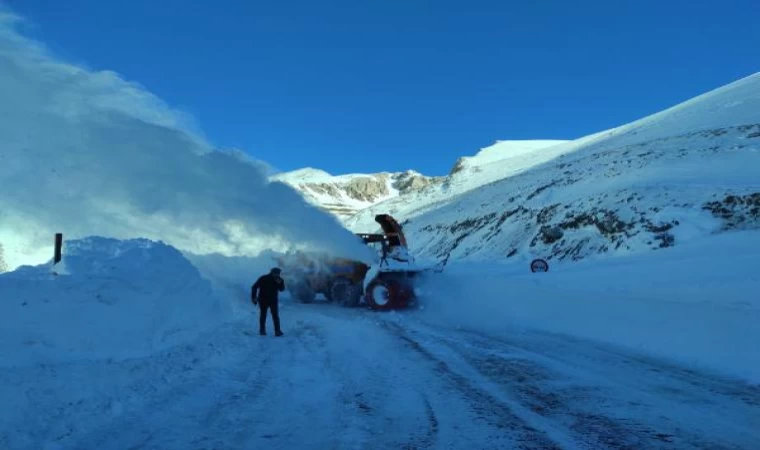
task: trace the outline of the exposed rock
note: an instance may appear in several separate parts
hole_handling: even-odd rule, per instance
[[[542,240],[544,244],[552,244],[555,242],[560,240],[564,235],[563,230],[559,227],[553,227],[543,226],[540,231]]]
[[[544,208],[537,214],[536,219],[538,224],[545,224],[549,222],[553,218],[556,211],[561,204],[555,204],[548,207]]]
[[[760,192],[740,196],[734,195],[728,195],[719,201],[706,202],[702,208],[709,211],[716,217],[724,220],[724,229],[740,229],[760,228]]]
[[[388,179],[387,175],[382,174],[371,177],[364,177],[352,179],[345,188],[345,190],[349,197],[359,200],[373,202],[379,198],[384,197],[389,195],[388,186]]]
[[[310,190],[316,193],[320,194],[333,196],[338,197],[340,196],[340,190],[338,186],[334,184],[330,183],[312,183],[303,185],[306,191]]]
[[[674,221],[673,223],[667,223],[655,225],[650,223],[645,225],[645,229],[650,232],[655,233],[662,233],[667,231],[671,229],[674,225],[678,225],[678,221]]]
[[[453,175],[464,170],[466,166],[465,163],[467,159],[464,157],[460,157],[455,163],[450,172],[449,171],[449,176]]]
[[[471,232],[484,227],[497,216],[495,213],[492,213],[487,215],[475,218],[466,219],[462,221],[458,221],[454,223],[448,228],[451,233],[455,233],[463,231]]]
[[[444,181],[446,177],[428,177],[411,170],[403,172],[391,173],[386,172],[361,176],[353,175],[333,176],[325,172],[314,169],[303,169],[285,174],[278,175],[277,179],[289,184],[304,195],[307,200],[342,219],[350,217],[360,210],[371,206],[376,203],[397,195],[402,195],[423,189],[431,185]]]
[[[400,194],[405,194],[412,191],[419,190],[431,184],[439,182],[441,177],[427,177],[412,171],[408,171],[396,176],[392,184],[394,188],[398,190]]]
[[[665,232],[666,233],[661,233],[654,236],[654,239],[660,241],[659,247],[664,248],[673,246],[675,243],[675,238],[672,234]]]
[[[628,225],[616,216],[614,212],[607,212],[605,216],[602,220],[596,222],[597,227],[603,235],[609,235],[624,232]]]
[[[547,189],[559,183],[556,181],[553,182],[548,184],[537,188],[534,192],[529,195],[528,195],[526,199],[528,200],[532,199],[537,196],[542,192]]]

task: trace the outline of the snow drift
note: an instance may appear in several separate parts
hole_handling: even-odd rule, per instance
[[[424,287],[426,294],[424,318],[497,335],[506,332],[538,330],[600,341],[629,347],[647,354],[722,372],[760,384],[760,327],[760,275],[756,269],[760,260],[760,233],[745,231],[718,235],[679,247],[614,259],[554,264],[547,273],[530,274],[527,260],[503,265],[453,264],[443,275],[432,278]]]
[[[145,356],[193,338],[203,331],[216,326],[228,317],[231,305],[228,300],[215,294],[211,285],[178,250],[163,243],[140,239],[123,241],[98,237],[66,242],[63,274],[53,276],[50,265],[23,266],[15,271],[0,275],[0,352],[3,356],[0,365],[7,366],[60,362],[83,359],[121,359]]]
[[[36,264],[50,258],[53,232],[63,232],[68,239],[95,235],[123,239],[141,237],[165,241],[181,249],[200,254],[217,252],[226,255],[254,255],[266,248],[286,249],[292,246],[314,248],[366,260],[366,249],[331,216],[308,204],[296,191],[282,183],[270,182],[265,166],[237,151],[215,151],[185,115],[174,110],[136,84],[125,81],[112,72],[94,72],[58,60],[41,45],[17,32],[18,18],[0,9],[0,133],[0,243],[4,248],[4,259],[10,270],[23,264]]]

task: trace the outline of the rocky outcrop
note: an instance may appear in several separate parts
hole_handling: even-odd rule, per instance
[[[342,219],[350,217],[363,209],[388,199],[414,192],[441,181],[443,177],[428,177],[414,171],[409,171],[393,173],[385,172],[375,174],[331,176],[325,172],[312,169],[302,169],[293,173],[279,175],[277,179],[290,185],[300,192],[312,203]]]
[[[341,195],[340,187],[334,184],[330,183],[310,183],[306,184],[300,184],[293,187],[300,188],[298,187],[304,188],[315,193],[322,195],[337,197]]]
[[[345,193],[351,198],[365,202],[374,203],[379,199],[387,197],[390,193],[388,187],[388,177],[386,174],[351,179],[344,188]]]
[[[466,168],[466,158],[464,157],[459,157],[452,168],[449,173],[449,176],[453,175],[462,171]]]
[[[428,177],[412,171],[408,171],[398,175],[393,182],[393,187],[402,195],[410,192],[419,190],[436,183],[440,181],[441,177]]]
[[[760,192],[743,195],[728,195],[720,200],[707,202],[703,205],[703,209],[711,212],[713,216],[723,220],[723,229],[747,229],[760,228]]]

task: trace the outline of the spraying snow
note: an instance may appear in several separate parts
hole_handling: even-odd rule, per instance
[[[270,182],[264,165],[237,151],[216,151],[192,126],[188,118],[137,85],[109,72],[94,72],[59,61],[40,44],[22,36],[16,29],[18,19],[6,13],[0,16],[0,115],[4,118],[0,124],[0,178],[4,183],[0,195],[0,241],[4,248],[4,260],[11,269],[23,264],[40,263],[50,256],[50,242],[54,232],[63,232],[68,239],[96,235],[123,239],[141,237],[163,240],[181,249],[199,254],[217,252],[227,255],[254,255],[266,248],[286,249],[293,246],[314,248],[364,260],[370,256],[364,246],[333,217],[308,204],[298,193],[284,183]]]

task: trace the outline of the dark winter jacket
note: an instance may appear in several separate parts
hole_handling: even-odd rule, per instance
[[[277,293],[284,291],[285,285],[283,279],[270,273],[260,277],[252,286],[251,295],[252,302],[259,301],[265,303],[277,302],[279,294]]]

